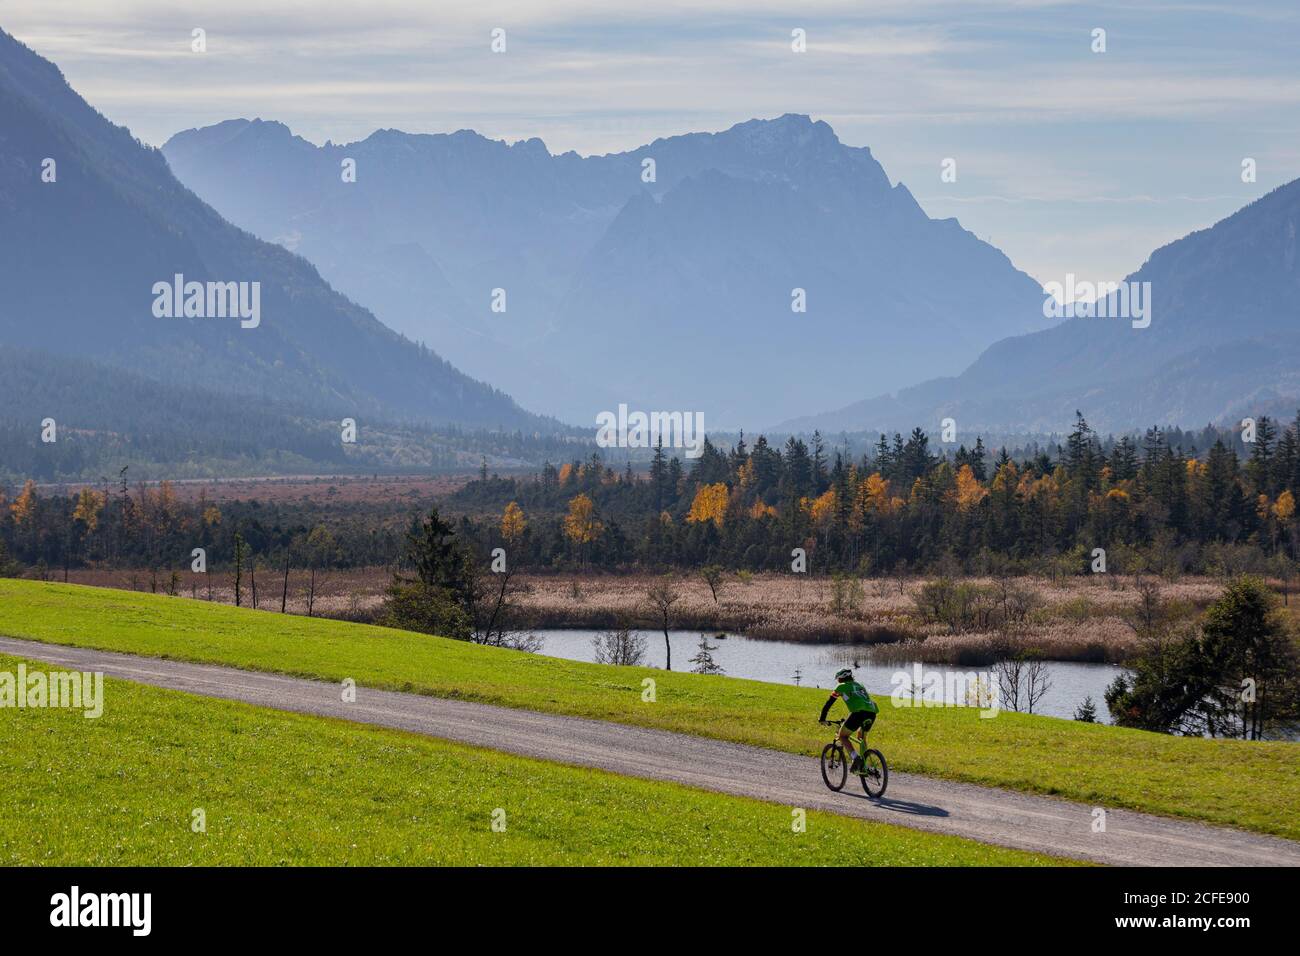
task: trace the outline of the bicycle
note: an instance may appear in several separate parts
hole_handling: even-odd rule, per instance
[[[849,761],[838,737],[840,727],[845,721],[841,719],[826,722],[834,728],[834,737],[824,748],[821,755],[821,772],[825,783],[832,791],[839,792],[844,788],[849,772]],[[883,754],[877,749],[865,749],[862,766],[855,774],[860,777],[863,788],[867,795],[874,799],[882,797],[888,784],[888,767]],[[859,732],[859,742],[865,748],[866,734],[864,730]]]

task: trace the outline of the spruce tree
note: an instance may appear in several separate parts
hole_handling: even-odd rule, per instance
[[[819,431],[815,431],[812,440],[812,492],[814,496],[819,495],[825,491],[828,483],[827,464],[824,441]],[[1297,419],[1300,421],[1300,414]]]
[[[718,650],[718,646],[709,644],[707,635],[701,633],[698,647],[697,654],[690,659],[690,663],[694,664],[692,672],[700,674],[724,674],[723,668],[715,662],[712,656],[712,651]]]
[[[1090,695],[1085,697],[1083,703],[1075,710],[1074,719],[1081,722],[1092,723],[1096,722],[1097,714],[1096,707],[1092,697]]]
[[[1269,416],[1261,416],[1257,421],[1255,438],[1246,470],[1256,494],[1271,495],[1273,491],[1272,472],[1273,451],[1276,438],[1276,429]]]
[[[986,459],[986,450],[982,442],[982,437],[978,436],[974,448],[970,454],[970,462],[974,476],[981,482],[987,480]]]

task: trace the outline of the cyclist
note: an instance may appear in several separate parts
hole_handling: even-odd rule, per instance
[[[861,767],[862,757],[866,750],[865,735],[872,725],[878,712],[878,707],[863,686],[854,680],[852,670],[846,667],[836,673],[835,678],[837,685],[822,709],[820,720],[821,724],[828,724],[827,715],[835,700],[842,699],[851,713],[840,728],[839,737],[841,746],[854,757],[849,772],[858,772]],[[860,728],[861,754],[855,752],[849,735]]]

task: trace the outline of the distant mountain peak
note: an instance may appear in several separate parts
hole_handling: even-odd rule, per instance
[[[249,128],[266,136],[283,137],[290,137],[294,135],[288,126],[280,121],[272,120],[264,120],[260,118],[255,118],[248,124]]]
[[[831,126],[823,121],[814,121],[807,114],[787,113],[773,119],[753,119],[734,125],[722,135],[734,134],[740,137],[753,148],[765,150],[780,150],[813,146],[841,146],[841,142]]]
[[[551,154],[543,141],[535,136],[524,140],[519,140],[510,144],[510,149],[525,155],[534,156],[541,158],[550,158]]]
[[[1042,324],[1042,287],[955,223],[931,220],[905,187],[893,185],[869,149],[843,144],[829,123],[799,112],[745,120],[722,130],[683,133],[606,155],[552,154],[538,137],[509,142],[466,130],[445,134],[376,133],[355,148],[361,191],[338,185],[337,156],[238,140],[206,153],[170,143],[163,150],[179,176],[233,221],[264,237],[296,236],[294,249],[319,265],[326,279],[413,339],[428,341],[466,372],[509,387],[525,403],[579,423],[620,401],[651,401],[650,407],[700,409],[716,426],[777,421],[793,407],[816,412],[862,380],[897,388],[937,372],[955,374],[994,339]],[[801,375],[802,387],[784,393],[748,385],[787,374]],[[488,311],[487,292],[508,289],[509,323]],[[807,290],[808,318],[791,322],[793,289]],[[711,371],[706,355],[734,354],[724,374]],[[415,243],[423,257],[393,254]]]

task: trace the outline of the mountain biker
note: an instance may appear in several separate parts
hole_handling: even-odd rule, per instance
[[[860,769],[863,756],[866,750],[865,735],[872,725],[878,712],[878,707],[863,686],[854,680],[852,670],[846,667],[835,674],[837,685],[822,709],[820,723],[827,724],[827,714],[836,699],[842,699],[851,713],[840,727],[839,740],[842,747],[849,753],[854,754],[850,772],[856,772]],[[860,728],[861,732],[862,754],[855,753],[849,734]]]

